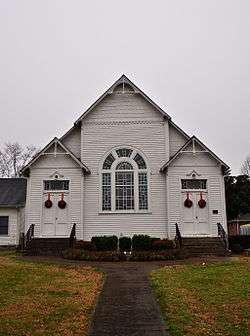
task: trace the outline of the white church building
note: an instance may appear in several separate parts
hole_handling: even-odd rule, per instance
[[[226,215],[224,179],[228,166],[195,136],[190,137],[172,121],[171,117],[156,104],[141,90],[123,75],[94,103],[75,121],[73,126],[60,138],[55,138],[32,159],[22,170],[22,175],[27,178],[27,190],[25,212],[25,232],[34,224],[34,236],[38,238],[56,238],[69,237],[73,225],[76,224],[76,239],[90,240],[92,236],[103,235],[132,236],[136,234],[146,234],[154,237],[174,239],[176,232],[176,222],[183,237],[218,237],[218,222],[226,230]]]

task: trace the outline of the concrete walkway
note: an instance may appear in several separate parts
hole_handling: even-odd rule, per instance
[[[150,270],[156,267],[148,263],[104,263],[97,265],[107,273],[107,278],[99,298],[92,321],[89,336],[163,336],[168,335],[158,306],[153,295],[147,275]]]

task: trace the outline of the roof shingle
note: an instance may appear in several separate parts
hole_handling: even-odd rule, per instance
[[[26,196],[26,186],[27,182],[25,178],[0,178],[0,207],[21,207],[25,206]]]

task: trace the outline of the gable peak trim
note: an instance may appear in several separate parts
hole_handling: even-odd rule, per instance
[[[146,101],[150,104],[159,112],[163,115],[163,117],[169,120],[172,118],[162,109],[154,102],[140,89],[125,75],[124,74],[110,86],[90,107],[78,118],[74,124],[77,125],[104,99],[107,95],[112,94],[115,87],[120,84],[126,84],[130,86],[134,89],[134,93],[140,94]]]
[[[160,172],[164,172],[173,161],[181,154],[185,152],[185,149],[190,143],[194,144],[194,142],[197,142],[200,146],[204,148],[204,152],[206,152],[211,155],[214,159],[220,163],[222,168],[223,168],[223,171],[226,172],[230,169],[228,165],[225,163],[215,154],[206,146],[194,135],[193,134],[187,141],[169,160],[169,161],[162,166],[160,170]],[[199,152],[200,151],[193,151],[193,154],[195,154]],[[187,150],[186,152],[189,153]]]
[[[82,168],[85,173],[90,173],[90,172],[89,168],[80,161],[57,137],[54,137],[43,149],[34,156],[28,164],[21,169],[20,173],[24,176],[29,176],[29,170],[30,168],[41,156],[46,154],[45,152],[53,145],[55,145],[55,155],[57,155],[56,150],[57,145],[59,145],[64,151],[65,149],[65,153],[69,154],[70,157]]]

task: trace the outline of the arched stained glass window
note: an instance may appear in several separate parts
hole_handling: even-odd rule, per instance
[[[147,166],[145,160],[138,152],[128,148],[121,148],[114,151],[107,156],[103,164],[102,181],[102,211],[121,212],[134,211],[132,212],[147,211],[148,209],[148,175]],[[122,157],[125,161],[120,161]]]

